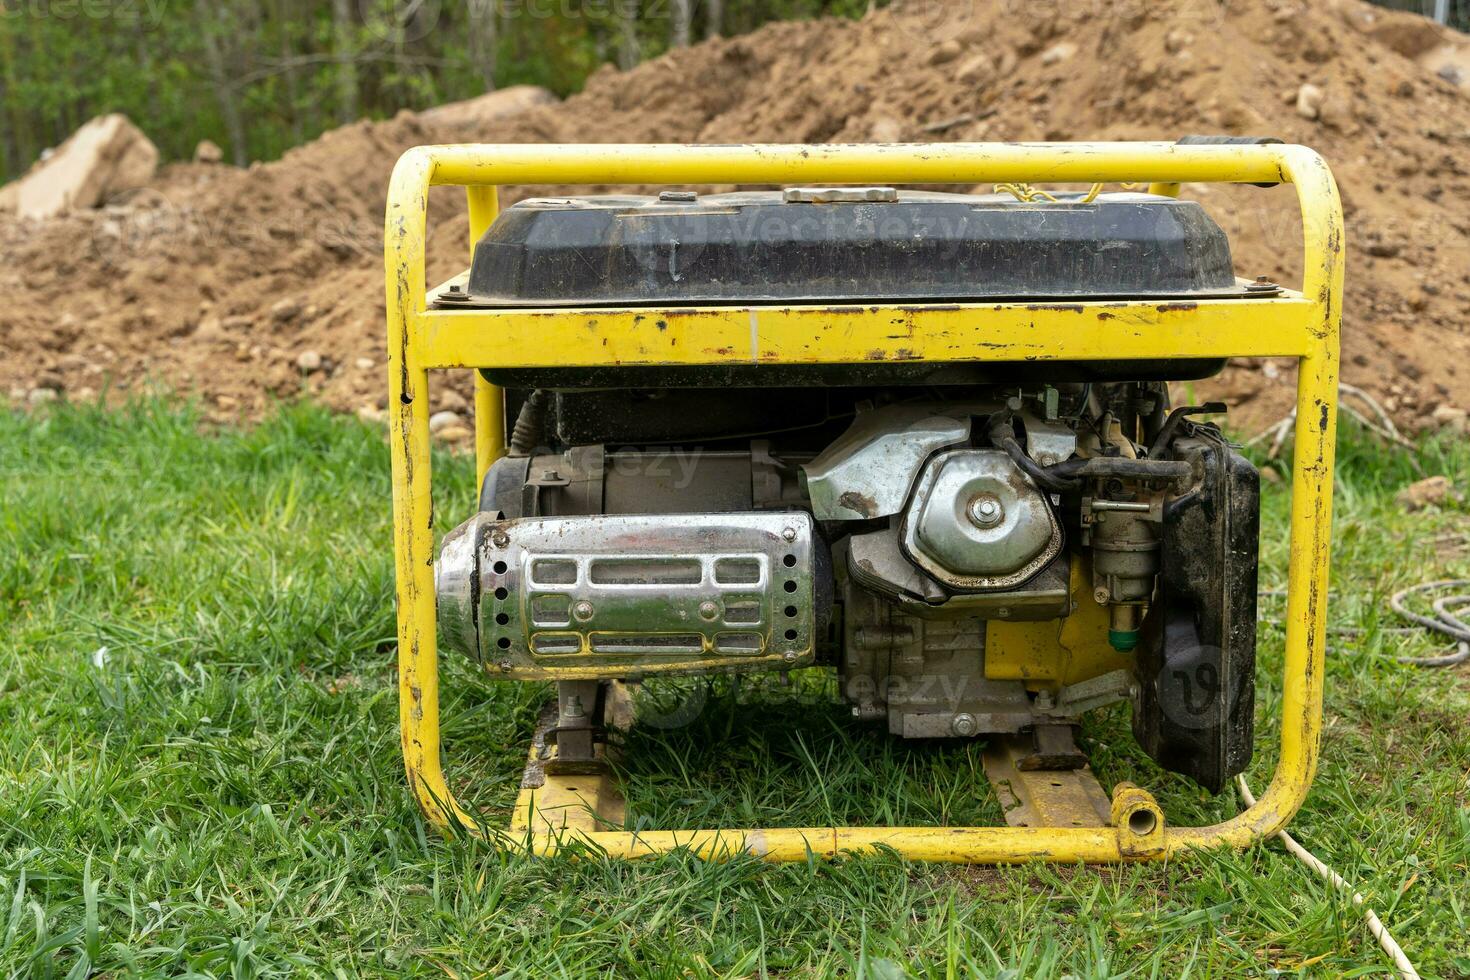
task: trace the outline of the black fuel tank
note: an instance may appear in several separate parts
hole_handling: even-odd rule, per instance
[[[506,210],[475,248],[466,304],[503,307],[774,304],[1160,298],[1179,299],[1240,295],[1225,234],[1197,203],[1141,193],[1108,193],[1084,204],[1081,195],[1062,195],[1060,202],[1022,202],[1009,194],[967,195],[871,188],[753,192],[701,196],[689,191],[664,192],[660,197],[622,196],[527,200]]]

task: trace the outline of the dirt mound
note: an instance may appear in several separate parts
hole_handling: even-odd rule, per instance
[[[381,405],[383,386],[381,219],[386,178],[396,157],[409,146],[430,141],[641,142],[1156,139],[1201,132],[1267,134],[1317,147],[1331,160],[1345,193],[1351,239],[1344,353],[1345,377],[1374,393],[1409,426],[1426,425],[1441,404],[1470,405],[1470,340],[1463,323],[1470,297],[1470,95],[1405,53],[1423,19],[1387,14],[1358,0],[1128,0],[1107,4],[957,2],[896,4],[862,20],[772,24],[753,34],[678,51],[626,73],[599,71],[578,96],[475,127],[444,125],[406,113],[391,121],[345,126],[273,163],[245,169],[184,163],[166,168],[150,187],[100,212],[10,226],[0,247],[0,283],[9,301],[0,311],[0,342],[11,354],[0,367],[0,384],[18,399],[64,390],[76,398],[154,378],[182,390],[198,390],[221,417],[260,412],[270,400],[309,391],[348,411]],[[1297,279],[1300,273],[1297,217],[1290,189],[1190,187],[1230,232],[1240,273]],[[1241,404],[1240,421],[1261,426],[1278,416],[1290,402],[1289,365],[1247,362],[1203,387]],[[466,231],[460,195],[447,189],[432,196],[430,278],[446,276],[465,263]],[[438,407],[462,408],[463,389],[445,392]],[[1435,32],[1436,43],[1457,43],[1457,36]],[[547,190],[521,187],[511,198]]]

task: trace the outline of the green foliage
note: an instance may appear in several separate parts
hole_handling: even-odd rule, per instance
[[[215,141],[237,162],[271,158],[339,123],[470,97],[485,91],[487,72],[498,86],[533,82],[565,95],[580,88],[587,75],[605,62],[625,64],[662,53],[670,45],[672,0],[128,0],[0,0],[0,181],[23,172],[45,147],[55,146],[88,118],[111,111],[125,112],[156,142],[167,159],[188,158],[201,138]],[[862,14],[868,0],[726,0],[723,33],[744,32],[776,18]],[[708,28],[706,3],[696,1],[692,37],[702,38]]]
[[[633,864],[585,855],[536,861],[428,832],[410,801],[398,754],[387,457],[381,431],[310,406],[290,408],[252,430],[207,430],[192,411],[146,400],[117,413],[61,404],[32,416],[0,410],[0,890],[0,976],[701,976],[1016,977],[1383,975],[1387,968],[1354,907],[1273,845],[1159,866],[970,869],[907,864],[890,856],[774,867],[749,859],[714,865],[683,855]],[[1293,831],[1362,890],[1428,977],[1470,975],[1469,674],[1406,668],[1385,655],[1433,651],[1432,640],[1379,630],[1384,595],[1422,578],[1470,574],[1465,512],[1402,513],[1393,493],[1420,474],[1405,456],[1348,431],[1341,443],[1331,621],[1370,632],[1330,652],[1322,770]],[[973,745],[909,746],[850,719],[812,675],[792,686],[717,684],[689,728],[634,730],[625,773],[633,817],[648,827],[998,821]],[[444,658],[444,712],[451,773],[466,799],[505,820],[544,688],[489,680],[458,657]],[[1083,737],[1104,784],[1128,777],[1157,790],[1172,822],[1220,820],[1239,805],[1162,774],[1133,747],[1125,710],[1090,718]],[[1267,623],[1261,633],[1260,755],[1249,776],[1259,792],[1270,773],[1280,688],[1281,630]],[[1279,586],[1285,567],[1288,494],[1283,484],[1265,486],[1262,586]],[[435,456],[439,525],[448,528],[469,511],[472,467],[464,457]],[[1418,463],[1426,473],[1470,473],[1470,445],[1448,436],[1424,445]]]

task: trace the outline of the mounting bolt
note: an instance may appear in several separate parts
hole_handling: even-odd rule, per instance
[[[580,620],[584,621],[591,618],[595,614],[595,609],[592,603],[586,600],[580,600],[573,605],[572,610],[574,617]]]
[[[571,695],[568,699],[564,714],[567,719],[581,719],[586,717],[586,713],[579,695]]]
[[[798,534],[795,529],[791,527],[786,527],[782,533],[782,538],[788,542],[793,542]]]
[[[979,528],[986,529],[998,526],[1004,519],[1004,511],[1000,500],[992,494],[977,494],[969,503],[967,510],[968,518]]]
[[[974,735],[977,729],[977,723],[975,717],[967,712],[961,712],[953,716],[951,723],[951,730],[956,736],[966,737]]]
[[[508,660],[504,660],[499,663],[499,668],[504,672],[510,672],[512,669],[512,663]]]
[[[714,601],[706,600],[699,605],[698,610],[701,617],[707,620],[713,620],[718,616],[719,610],[719,606]]]
[[[1034,706],[1035,710],[1043,712],[1049,712],[1054,708],[1054,703],[1052,695],[1050,691],[1044,689],[1037,692],[1035,699]]]
[[[491,541],[494,546],[498,548],[503,548],[509,545],[509,538],[505,531],[500,529],[495,529],[491,534]]]
[[[783,656],[783,660],[788,663],[794,663],[797,661],[798,657],[797,653],[793,651],[788,651]]]

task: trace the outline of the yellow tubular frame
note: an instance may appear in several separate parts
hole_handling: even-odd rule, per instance
[[[428,370],[493,366],[862,362],[875,359],[1018,360],[1287,356],[1299,359],[1284,679],[1278,768],[1265,794],[1248,810],[1214,827],[1165,829],[1161,845],[1144,854],[1116,828],[828,828],[586,833],[585,838],[611,855],[638,858],[685,846],[711,858],[749,851],[771,860],[801,860],[888,847],[912,859],[984,863],[1037,860],[1102,862],[1176,856],[1197,847],[1246,845],[1284,827],[1302,804],[1315,774],[1319,749],[1343,266],[1343,227],[1339,195],[1326,163],[1310,149],[1288,145],[1180,146],[1162,143],[1083,143],[1043,145],[988,144],[800,146],[463,145],[415,148],[402,157],[393,174],[387,204],[385,248],[402,741],[409,782],[426,815],[440,828],[488,832],[454,800],[441,767],[430,459]],[[496,215],[496,186],[532,184],[973,184],[1017,181],[1075,183],[1146,181],[1156,186],[1189,182],[1292,183],[1299,197],[1305,242],[1304,288],[1273,298],[1168,303],[1126,302],[624,310],[430,310],[424,278],[428,190],[433,185],[468,186],[473,240]],[[498,390],[477,380],[477,448],[480,473],[503,451],[503,405]],[[536,853],[554,853],[562,842],[549,834],[529,841]]]

